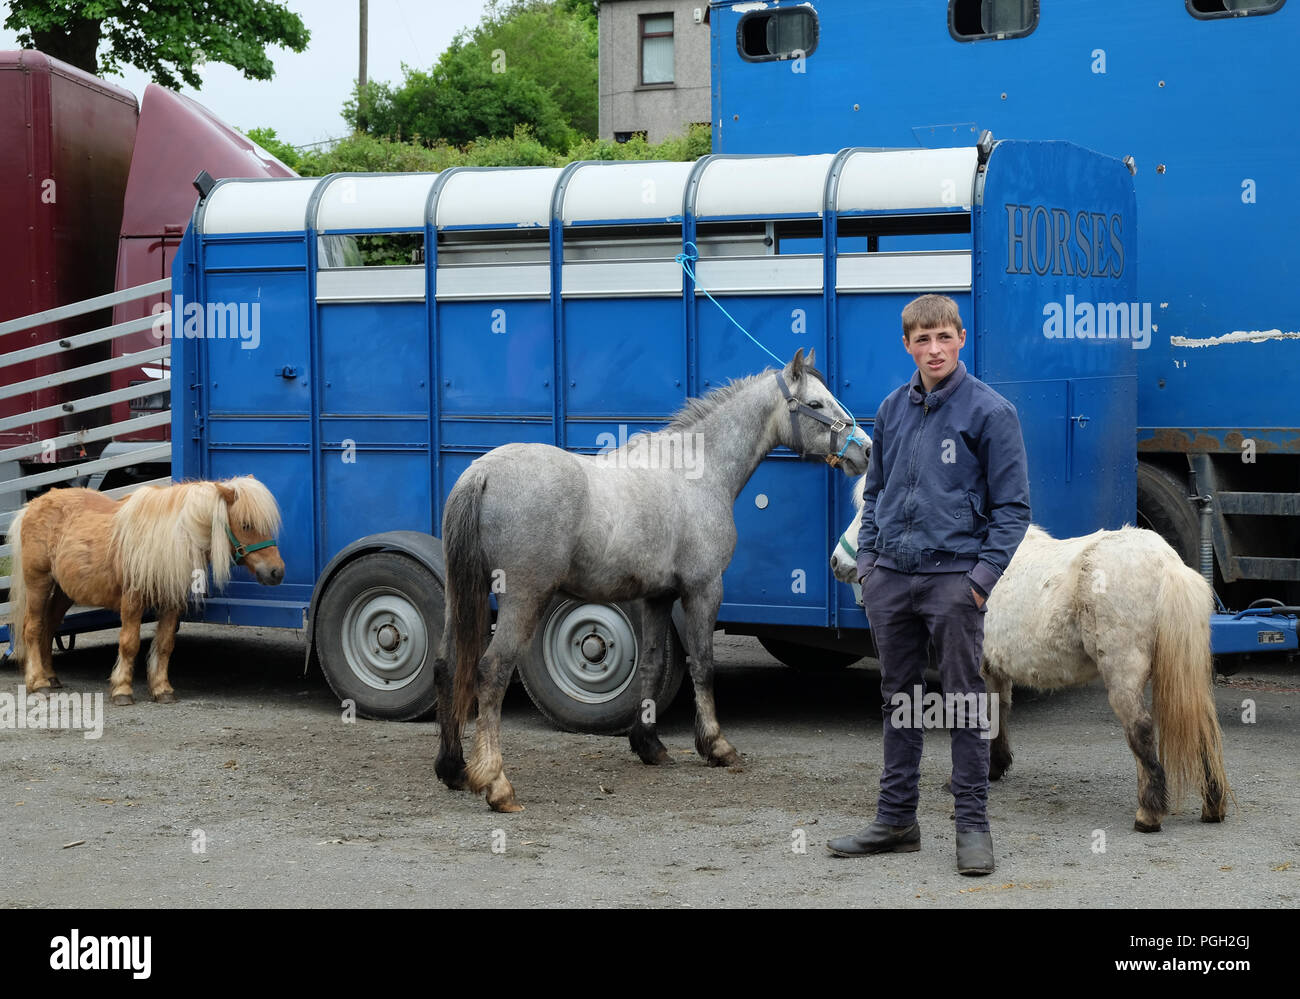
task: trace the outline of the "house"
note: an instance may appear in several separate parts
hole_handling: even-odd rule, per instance
[[[690,123],[707,123],[711,118],[709,0],[600,0],[599,15],[599,137],[623,142],[642,132],[652,144],[685,132]]]

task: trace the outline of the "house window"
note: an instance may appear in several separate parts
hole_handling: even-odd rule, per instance
[[[737,25],[737,44],[740,55],[747,61],[764,61],[800,58],[810,55],[818,44],[819,28],[816,14],[810,9],[796,8],[787,10],[755,11],[744,14]]]
[[[641,15],[640,20],[641,44],[641,85],[656,85],[673,84],[674,77],[673,14]]]
[[[971,41],[981,39],[1002,39],[1026,36],[1035,29],[1039,20],[1038,0],[950,0],[948,16],[949,31],[957,41]]]
[[[632,130],[630,131],[618,131],[614,132],[614,141],[617,143],[626,143],[638,137],[644,141],[647,139],[647,130]]]
[[[1187,10],[1197,19],[1209,19],[1274,13],[1282,7],[1286,0],[1186,0]]]

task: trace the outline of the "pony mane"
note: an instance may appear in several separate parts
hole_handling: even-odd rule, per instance
[[[128,497],[113,518],[111,545],[122,571],[123,589],[138,594],[148,608],[183,607],[191,599],[201,603],[206,594],[193,584],[204,577],[210,561],[215,589],[223,589],[230,579],[232,547],[226,531],[232,519],[261,535],[273,537],[280,527],[280,514],[274,498],[266,487],[250,475],[218,482],[186,482],[167,487],[144,487]],[[236,500],[229,509],[218,485],[235,490]]]
[[[740,392],[748,388],[767,375],[776,372],[776,368],[769,368],[754,374],[736,378],[698,398],[688,398],[684,406],[671,419],[663,431],[682,431],[694,426]],[[821,372],[809,365],[805,364],[803,370],[805,374],[813,376],[824,384],[825,380]]]

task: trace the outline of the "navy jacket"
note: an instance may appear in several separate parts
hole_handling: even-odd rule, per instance
[[[864,492],[865,502],[858,544],[858,574],[861,579],[877,564],[908,573],[966,571],[976,589],[987,597],[1011,560],[1031,521],[1026,456],[1018,416],[1013,405],[971,374],[959,360],[957,369],[926,395],[918,373],[881,403],[872,432],[873,444]]]

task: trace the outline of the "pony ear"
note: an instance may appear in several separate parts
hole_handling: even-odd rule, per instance
[[[815,368],[815,348],[810,348],[806,359],[804,363],[810,368]]]
[[[785,374],[790,382],[797,380],[802,376],[804,363],[803,354],[803,349],[801,346],[796,352],[794,356],[785,369]]]
[[[214,483],[221,497],[226,504],[228,508],[233,507],[238,497],[238,493],[235,489],[218,482]]]

